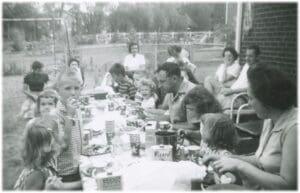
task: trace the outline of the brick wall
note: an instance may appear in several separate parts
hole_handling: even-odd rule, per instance
[[[242,31],[241,52],[241,63],[245,63],[245,53],[246,47],[250,44],[255,44],[259,45],[261,50],[260,63],[263,64],[277,66],[279,67],[296,78],[297,74],[297,7],[297,3],[252,3],[253,22],[252,29],[248,34]]]

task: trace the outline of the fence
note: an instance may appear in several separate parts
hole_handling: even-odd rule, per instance
[[[151,43],[180,43],[187,42],[200,43],[204,43],[214,34],[210,31],[204,31],[200,32],[144,32],[122,33],[106,33],[87,35],[80,35],[74,37],[75,42],[78,44],[101,44],[122,43],[127,43],[131,41],[139,42],[140,44]]]
[[[87,71],[92,71],[99,68],[102,71],[107,71],[111,64],[115,62],[123,62],[124,57],[128,54],[127,44],[110,44],[108,45],[98,45],[78,46],[72,50],[72,55],[76,56],[80,59],[81,63]],[[54,60],[53,54],[39,55],[13,54],[3,54],[3,71],[4,75],[10,75],[23,74],[29,72],[31,63],[35,60],[38,60],[45,64],[45,68],[46,72],[51,73],[58,70],[56,66],[63,66],[66,62],[66,57],[65,53],[61,52],[56,54],[56,58]],[[199,66],[221,61],[222,59],[221,53],[224,46],[223,44],[211,44],[207,43],[205,44],[179,44],[189,52],[191,62]],[[146,61],[150,69],[153,70],[158,66],[156,65],[163,63],[168,58],[167,47],[173,44],[144,44],[140,46],[140,52],[145,55]]]

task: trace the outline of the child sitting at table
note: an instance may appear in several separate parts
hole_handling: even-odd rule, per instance
[[[36,109],[36,116],[55,115],[57,111],[56,107],[59,99],[59,95],[58,94],[55,90],[51,89],[46,89],[41,93],[39,94],[37,98]]]
[[[110,68],[109,73],[111,74],[112,78],[118,85],[115,89],[116,92],[119,93],[132,100],[134,100],[134,99],[136,92],[137,89],[136,88],[132,82],[126,75],[124,66],[119,63],[116,63]]]
[[[200,153],[202,156],[211,154],[218,155],[229,155],[233,153],[236,145],[237,139],[237,135],[234,124],[228,116],[224,114],[218,113],[209,113],[202,115],[200,119],[201,119],[200,130],[202,141],[201,139],[200,149],[201,147]]]
[[[139,80],[138,88],[138,92],[137,92],[135,97],[135,101],[141,104],[142,108],[146,109],[147,108],[155,108],[156,100],[157,102],[158,98],[155,92],[156,87],[153,81],[149,79],[144,79],[146,78]]]
[[[17,190],[39,190],[48,189],[55,190],[66,188],[68,188],[68,184],[66,187],[57,176],[56,166],[55,159],[59,151],[60,151],[59,140],[62,136],[58,136],[58,125],[56,121],[49,119],[35,118],[28,122],[25,128],[24,143],[22,154],[24,164],[24,168],[15,184],[14,189]]]
[[[79,107],[78,99],[80,95],[81,89],[81,82],[77,75],[73,71],[65,70],[60,73],[57,79],[57,83],[56,84],[58,92],[60,96],[60,102],[59,100],[57,106],[60,116],[58,116],[64,120],[61,121],[65,136],[65,143],[67,146],[60,154],[57,159],[58,172],[61,177],[63,182],[74,182],[76,189],[82,189],[81,178],[79,172],[79,157],[81,153],[81,140],[80,127],[78,119],[76,119],[76,111]]]

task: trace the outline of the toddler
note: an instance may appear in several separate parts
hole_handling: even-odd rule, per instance
[[[37,99],[36,108],[36,116],[54,115],[56,114],[56,107],[59,99],[59,95],[58,94],[55,90],[51,89],[46,89],[41,93],[40,93]]]
[[[138,87],[138,91],[135,97],[135,101],[139,103],[141,103],[142,108],[146,109],[149,108],[155,108],[156,100],[157,102],[158,98],[155,92],[156,87],[155,86],[154,82],[148,79],[141,79],[139,82]]]

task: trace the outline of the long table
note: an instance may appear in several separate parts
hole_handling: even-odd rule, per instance
[[[85,130],[103,131],[102,134],[94,137],[89,141],[90,145],[107,145],[106,135],[104,131],[105,127],[105,120],[115,120],[115,132],[113,152],[101,155],[89,156],[81,155],[80,160],[80,171],[84,190],[98,190],[96,181],[97,175],[86,175],[88,168],[105,168],[106,172],[112,172],[113,175],[120,175],[122,179],[122,190],[191,190],[191,179],[203,179],[206,174],[206,168],[198,165],[190,161],[181,161],[177,162],[165,161],[154,161],[152,158],[152,151],[148,148],[142,150],[140,156],[133,156],[131,153],[128,131],[126,129],[126,120],[133,117],[130,115],[121,115],[119,111],[108,111],[107,106],[108,100],[101,100],[97,101],[92,101],[90,106],[92,114],[92,119],[86,123],[83,119],[82,129]],[[145,133],[140,130],[141,139],[141,143],[145,145]],[[119,102],[123,102],[125,101],[120,99]],[[104,174],[100,172],[98,175]]]

